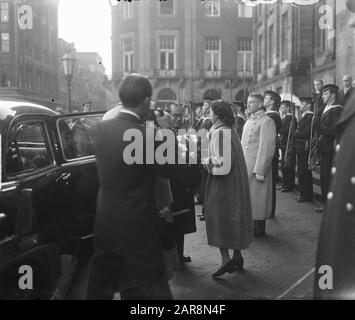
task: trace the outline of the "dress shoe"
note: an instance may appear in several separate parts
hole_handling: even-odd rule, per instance
[[[280,190],[282,191],[280,192],[285,193],[291,192],[294,190],[291,188],[284,188]]]
[[[244,269],[244,261],[243,257],[241,257],[233,259],[234,265],[236,270],[239,271],[243,271]]]
[[[254,237],[257,238],[265,237],[266,236],[265,227],[265,220],[255,220],[254,223]]]
[[[184,256],[180,258],[181,263],[191,263],[192,261],[191,257],[189,256]]]
[[[280,190],[284,189],[283,188],[283,186],[279,186],[275,189]]]
[[[227,264],[222,267],[216,272],[211,276],[214,278],[216,278],[221,276],[228,272],[229,273],[234,273],[236,270],[236,268],[234,264],[234,260],[230,260]]]

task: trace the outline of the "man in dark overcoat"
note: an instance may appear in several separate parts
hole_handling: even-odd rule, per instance
[[[355,296],[355,236],[354,232],[355,226],[355,203],[354,199],[355,189],[355,155],[354,148],[355,126],[355,95],[348,101],[337,125],[338,141],[336,142],[334,166],[337,170],[333,177],[332,183],[327,198],[326,214],[323,219],[318,245],[314,290],[314,297],[318,299],[340,299],[353,300]],[[349,11],[355,13],[355,0],[348,0],[346,4]],[[355,16],[354,14],[348,25],[355,27]],[[329,269],[324,271],[324,266]],[[322,273],[319,271],[323,267]]]
[[[161,242],[161,220],[156,208],[155,195],[155,178],[157,174],[167,178],[179,178],[186,182],[196,175],[197,166],[178,165],[174,164],[158,165],[155,155],[155,151],[158,146],[152,141],[147,138],[147,130],[144,121],[152,111],[150,107],[152,92],[152,87],[148,79],[138,74],[131,74],[124,79],[119,90],[119,94],[123,107],[115,118],[99,122],[95,130],[95,148],[100,185],[97,203],[97,210],[94,233],[95,251],[92,263],[87,295],[87,299],[113,299],[115,292],[121,292],[121,299],[171,299],[171,293],[167,282]],[[150,141],[151,145],[146,145],[146,141]]]
[[[316,125],[318,130],[318,148],[320,167],[320,178],[322,198],[322,203],[326,202],[331,176],[332,172],[334,175],[334,169],[332,169],[332,164],[334,153],[334,144],[337,134],[336,125],[340,118],[343,108],[342,106],[337,103],[337,98],[339,87],[333,84],[330,84],[323,87],[322,92],[322,97],[325,105],[326,105],[319,121]],[[324,212],[324,207],[320,207],[315,210],[320,213]]]

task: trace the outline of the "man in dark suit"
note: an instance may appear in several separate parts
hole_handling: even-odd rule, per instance
[[[334,154],[334,142],[337,137],[336,125],[340,118],[343,108],[342,106],[337,104],[338,86],[330,84],[323,87],[322,92],[322,96],[324,103],[326,106],[317,125],[319,137],[318,138],[318,147],[320,167],[320,178],[322,198],[323,203],[326,202],[330,181],[332,172],[334,174],[332,167],[332,163]],[[315,209],[318,212],[324,212],[323,206]]]
[[[280,94],[270,90],[265,92],[264,99],[264,106],[266,109],[266,114],[274,121],[276,129],[276,135],[277,137],[282,126],[282,121],[279,113],[279,109],[281,100]],[[276,184],[278,180],[279,156],[279,149],[277,146],[272,164],[273,189],[272,210],[271,217],[273,218],[275,217],[276,201]]]
[[[296,130],[293,135],[295,140],[295,149],[297,156],[297,172],[299,187],[300,195],[295,199],[299,202],[312,202],[313,198],[313,181],[312,172],[309,168],[308,160],[309,160],[310,145],[311,141],[312,122],[314,119],[314,112],[311,111],[312,107],[312,98],[300,98],[301,102],[303,105],[301,111],[302,114],[297,126]]]
[[[149,139],[143,120],[148,119],[151,112],[150,107],[152,92],[152,87],[148,79],[138,74],[132,74],[123,80],[119,92],[123,107],[114,118],[100,122],[97,126],[95,132],[95,146],[100,184],[94,235],[95,243],[95,253],[93,259],[87,294],[87,299],[112,299],[116,291],[121,293],[121,299],[171,299],[171,293],[166,279],[165,268],[162,252],[160,234],[160,226],[161,220],[157,211],[154,192],[156,174],[169,178],[181,179],[185,181],[195,174],[197,168],[192,166],[183,166],[171,164],[157,165],[154,150],[158,147],[151,140],[152,146],[145,145]]]
[[[292,111],[292,103],[286,100],[281,102],[281,106],[285,106],[286,110],[286,114],[282,120],[282,125],[280,131],[280,141],[282,153],[281,169],[282,173],[282,187],[281,192],[285,193],[293,191],[295,184],[295,174],[296,158],[296,154],[294,148],[294,141],[293,134],[296,129],[297,125],[297,120]]]
[[[340,105],[345,106],[347,102],[351,98],[355,91],[355,90],[352,86],[352,82],[353,80],[351,76],[347,74],[348,75],[344,75],[343,80],[343,84],[344,86],[342,90],[339,90],[339,104],[342,104]]]

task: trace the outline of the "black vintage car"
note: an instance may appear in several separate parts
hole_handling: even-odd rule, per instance
[[[0,299],[60,299],[64,297],[76,266],[80,260],[90,257],[98,187],[98,177],[93,147],[92,126],[102,119],[103,112],[81,113],[60,116],[46,107],[26,102],[7,100],[0,100],[0,148],[1,152],[0,185]]]

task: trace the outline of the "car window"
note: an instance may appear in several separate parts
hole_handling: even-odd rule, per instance
[[[44,124],[40,122],[36,123],[22,123],[17,128],[14,136],[9,144],[7,152],[5,169],[7,175],[16,175],[35,171],[46,167],[52,165],[53,161],[47,142],[47,137]]]
[[[62,147],[65,159],[70,160],[86,157],[93,156],[94,154],[94,144],[93,129],[96,123],[102,119],[102,115],[92,115],[92,116],[65,118],[66,119],[60,119],[58,123],[58,127],[60,132]]]

